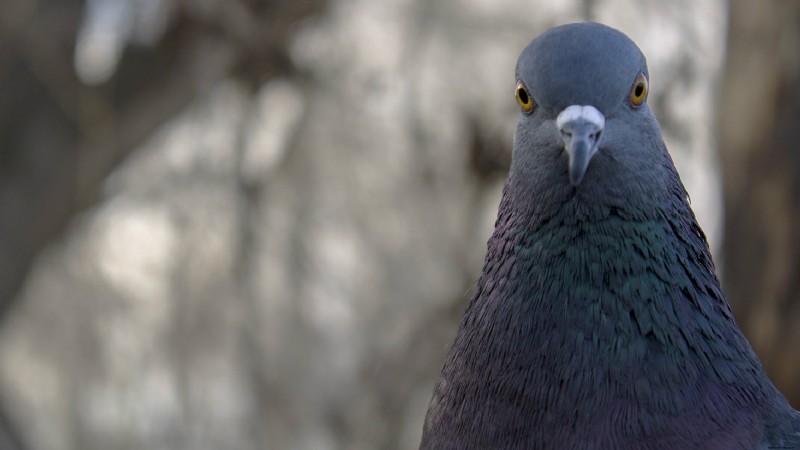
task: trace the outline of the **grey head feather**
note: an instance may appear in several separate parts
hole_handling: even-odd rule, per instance
[[[517,78],[525,83],[536,104],[556,114],[570,105],[592,105],[607,117],[627,99],[631,86],[640,72],[649,77],[645,58],[634,42],[621,32],[598,23],[573,23],[553,28],[539,36],[526,47],[519,58],[516,70]]]
[[[627,210],[675,196],[686,196],[683,187],[672,170],[671,158],[664,147],[659,127],[645,100],[640,106],[630,104],[631,91],[639,75],[649,76],[645,57],[633,41],[621,32],[598,23],[574,23],[553,28],[533,40],[522,52],[516,66],[517,81],[522,82],[536,105],[531,113],[520,113],[516,133],[510,175],[512,188],[520,191],[512,196],[530,202],[530,192],[551,192],[548,201],[558,204],[575,195],[583,196],[585,205],[605,204]],[[585,174],[574,175],[575,155],[564,143],[564,130],[557,125],[557,117],[567,108],[575,105],[592,106],[605,117],[605,127],[584,168]]]

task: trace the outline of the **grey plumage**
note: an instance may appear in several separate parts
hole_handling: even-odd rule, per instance
[[[512,164],[482,274],[434,391],[424,427],[422,449],[539,448],[745,449],[800,446],[800,417],[771,383],[733,317],[716,278],[706,240],[690,208],[687,197],[646,101],[648,73],[645,58],[633,42],[621,33],[599,24],[585,23],[555,27],[530,43],[517,63],[518,101],[522,107],[515,136]]]

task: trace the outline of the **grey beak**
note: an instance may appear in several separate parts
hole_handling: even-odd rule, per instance
[[[568,171],[570,182],[574,187],[580,184],[585,174],[591,159],[598,150],[605,122],[604,116],[593,106],[586,105],[582,106],[573,105],[564,109],[558,116],[556,122],[564,143],[564,147],[569,159]]]

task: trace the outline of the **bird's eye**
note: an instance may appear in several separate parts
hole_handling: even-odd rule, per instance
[[[645,100],[647,96],[648,92],[648,83],[647,79],[644,74],[645,73],[640,73],[637,78],[633,85],[630,95],[630,103],[635,107],[640,106]]]
[[[534,108],[534,104],[533,100],[529,94],[523,82],[519,81],[517,84],[515,94],[517,103],[518,103],[524,113],[531,113]]]

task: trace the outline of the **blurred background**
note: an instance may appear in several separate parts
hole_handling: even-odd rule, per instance
[[[415,449],[434,382],[480,269],[508,167],[517,107],[513,97],[515,59],[529,40],[553,25],[594,19],[618,28],[634,39],[648,57],[651,75],[650,101],[710,243],[724,286],[738,320],[772,377],[796,408],[800,403],[800,2],[783,0],[617,0],[434,0],[4,0],[0,5],[0,450],[175,449]]]

